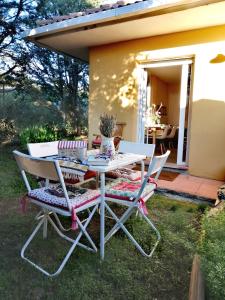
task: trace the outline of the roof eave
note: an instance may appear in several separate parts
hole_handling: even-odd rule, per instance
[[[126,19],[130,17],[137,16],[137,17],[143,14],[154,13],[154,15],[171,12],[179,10],[186,9],[202,5],[210,4],[223,1],[224,0],[182,0],[184,1],[172,0],[169,4],[159,5],[152,0],[131,4],[127,6],[120,7],[83,16],[75,18],[57,22],[39,27],[29,30],[25,31],[21,36],[31,41],[34,41],[39,37],[46,35],[52,34],[73,29],[83,28],[84,31],[86,26],[89,26],[122,19]]]

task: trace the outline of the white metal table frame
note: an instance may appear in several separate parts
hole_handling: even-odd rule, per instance
[[[121,168],[134,163],[141,162],[141,179],[143,182],[144,176],[144,159],[147,157],[143,155],[134,154],[130,153],[125,153],[123,159],[122,157],[114,160],[108,165],[106,166],[89,166],[89,170],[95,171],[99,173],[100,175],[100,185],[101,195],[100,216],[100,256],[102,260],[104,260],[105,252],[104,246],[105,244],[105,240],[104,242],[105,236],[105,174],[106,172],[114,170],[118,168]]]
[[[146,159],[146,156],[144,155],[135,154],[131,153],[125,153],[120,156],[120,155],[109,163],[109,165],[97,165],[89,165],[89,170],[92,171],[98,172],[100,175],[100,187],[101,195],[100,216],[100,256],[102,260],[104,260],[105,252],[104,246],[105,244],[105,240],[104,242],[105,236],[105,173],[107,172],[133,164],[139,162],[141,163],[141,181],[143,181],[144,177],[144,159]],[[64,172],[71,173],[70,169],[66,168],[62,168],[62,171]],[[88,151],[88,155],[89,155],[94,151]]]

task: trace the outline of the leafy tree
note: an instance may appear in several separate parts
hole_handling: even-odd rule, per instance
[[[24,29],[36,27],[35,22],[40,19],[46,19],[56,15],[61,15],[70,13],[76,11],[80,11],[86,8],[99,4],[99,1],[93,0],[33,0],[2,0],[0,3],[0,30],[1,34],[0,41],[0,84],[9,84],[16,87],[18,101],[31,101],[29,95],[31,86],[40,91],[43,100],[51,101],[59,110],[64,121],[72,123],[78,130],[78,135],[80,130],[87,122],[88,90],[88,65],[82,62],[77,59],[68,57],[46,49],[38,47],[30,42],[25,42],[20,35]],[[33,101],[36,101],[35,96]]]
[[[30,56],[27,48],[25,43],[21,39],[20,34],[24,29],[27,23],[28,17],[30,21],[35,18],[36,9],[37,1],[27,0],[1,0],[0,3],[0,75],[1,83],[5,82],[12,83],[16,80],[20,79],[24,74],[26,70],[26,66]]]
[[[31,76],[36,83],[42,87],[43,92],[47,95],[48,99],[58,104],[60,108],[64,121],[70,121],[77,129],[79,134],[81,127],[87,119],[88,85],[88,65],[80,60],[62,55],[43,48],[37,47],[33,45],[29,45],[32,59],[29,71]],[[92,1],[54,0],[42,0],[37,7],[37,13],[38,19],[49,18],[55,15],[63,15],[75,11],[79,11],[92,6],[98,4],[98,1]]]

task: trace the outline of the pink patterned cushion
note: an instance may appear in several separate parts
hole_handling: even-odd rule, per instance
[[[121,200],[134,201],[137,196],[138,193],[141,186],[141,183],[137,181],[138,182],[133,182],[123,178],[119,178],[121,179],[117,179],[111,183],[106,186],[106,193],[105,193],[107,197]],[[156,188],[156,184],[154,183],[147,183],[144,190],[142,194],[142,198],[144,198],[151,195],[151,194],[154,190]]]
[[[62,190],[59,186],[54,186],[56,187],[47,187],[35,189],[28,193],[28,196],[33,199],[54,206],[67,209],[67,203]],[[77,188],[73,188],[73,191],[68,191],[69,200],[72,207],[73,209],[78,208],[97,199],[100,195],[100,192],[97,190],[83,189]]]

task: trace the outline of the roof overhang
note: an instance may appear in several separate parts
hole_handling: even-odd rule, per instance
[[[79,17],[39,27],[25,32],[23,36],[28,40],[33,42],[39,45],[80,59],[88,62],[88,50],[90,47],[130,40],[159,35],[201,28],[221,25],[225,23],[224,13],[225,9],[225,0],[198,0],[180,1],[176,0],[166,5],[157,5],[152,1],[145,1],[126,6]]]

